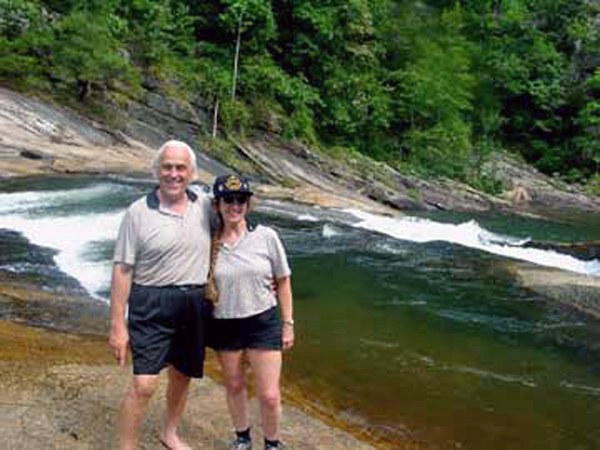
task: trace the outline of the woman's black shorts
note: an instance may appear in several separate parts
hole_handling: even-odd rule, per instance
[[[265,311],[256,315],[245,318],[237,319],[218,319],[214,318],[210,321],[208,345],[217,351],[230,351],[246,349],[250,348],[255,349],[265,349],[280,350],[282,347],[282,329],[277,306],[273,307]]]
[[[212,305],[204,299],[204,285],[156,287],[142,286],[133,284],[129,300],[128,326],[133,360],[134,375],[157,374],[167,365],[172,365],[180,372],[190,377],[202,378],[205,350],[205,338],[207,321],[212,315]]]

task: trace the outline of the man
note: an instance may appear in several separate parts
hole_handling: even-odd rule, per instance
[[[209,307],[204,298],[204,287],[207,278],[210,250],[210,199],[202,193],[188,188],[196,173],[196,161],[194,153],[186,143],[170,140],[159,149],[154,167],[160,185],[147,195],[133,203],[126,212],[120,227],[115,250],[111,289],[111,321],[109,343],[120,366],[125,364],[128,348],[132,350],[133,374],[132,383],[121,405],[118,428],[119,450],[134,449],[136,431],[142,420],[145,408],[158,386],[160,370],[168,366],[168,380],[166,404],[166,418],[159,437],[163,447],[174,450],[190,449],[178,436],[177,429],[186,403],[190,377],[203,377],[204,347],[204,321],[209,313]],[[125,313],[127,306],[129,313],[126,321]]]

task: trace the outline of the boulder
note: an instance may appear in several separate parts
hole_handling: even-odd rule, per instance
[[[600,320],[600,277],[591,275],[580,274],[559,269],[544,267],[522,262],[512,262],[506,265],[508,272],[513,275],[521,286],[545,297],[581,311]]]
[[[523,247],[530,248],[536,248],[546,250],[552,250],[561,253],[568,254],[575,257],[575,258],[587,261],[596,259],[600,260],[600,241],[590,241],[584,242],[566,243],[547,241],[537,241],[533,240],[523,244]]]

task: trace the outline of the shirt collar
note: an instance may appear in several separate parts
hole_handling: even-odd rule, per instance
[[[147,205],[149,209],[153,209],[158,210],[160,205],[160,201],[158,195],[158,191],[159,187],[156,186],[147,194],[146,199]],[[188,188],[187,187],[186,192],[187,197],[190,201],[195,202],[198,198],[197,194]]]

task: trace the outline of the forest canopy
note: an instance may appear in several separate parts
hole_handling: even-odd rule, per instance
[[[558,174],[568,181],[600,180],[600,2],[589,0],[239,0],[0,0],[0,81],[27,89],[66,93],[79,102],[122,101],[142,95],[147,86],[158,86],[166,93],[184,101],[217,107],[222,133],[266,131],[328,149],[358,151],[402,169],[486,184],[477,168],[492,153],[509,148],[546,174]]]

